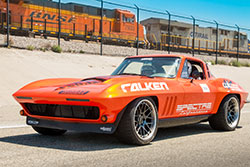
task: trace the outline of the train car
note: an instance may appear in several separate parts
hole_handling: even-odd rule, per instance
[[[248,53],[250,53],[250,40],[248,40]]]
[[[195,37],[195,41],[194,48],[196,51],[203,52],[214,53],[216,50],[216,35],[217,31],[216,28],[208,27],[201,27],[198,25],[195,26],[195,32],[193,32],[193,25],[188,23],[181,22],[175,21],[170,21],[170,37],[169,39],[168,32],[168,26],[169,22],[167,19],[155,18],[149,18],[139,22],[145,26],[147,40],[151,43],[151,47],[161,49],[167,49],[169,43],[168,40],[170,39],[170,46],[172,50],[183,51],[191,51],[193,44],[193,36]],[[219,37],[218,42],[218,51],[223,54],[236,54],[237,50],[238,42],[238,32],[236,31],[223,29],[219,29],[218,33]],[[246,33],[240,32],[239,48],[240,54],[248,53],[248,39]]]
[[[29,33],[47,36],[58,36],[58,23],[59,19],[58,12],[58,3],[51,0],[10,0],[10,14],[11,34],[22,35]],[[97,41],[101,39],[100,35],[101,33],[101,9],[96,7],[78,4],[76,3],[62,3],[61,18],[61,36],[66,39],[80,39]],[[137,23],[134,14],[127,10],[115,9],[103,9],[103,42],[124,45],[132,45],[136,43],[137,39]],[[0,23],[2,30],[6,25],[6,0],[0,0]],[[144,30],[142,25],[139,25],[139,41],[140,45],[144,45]]]

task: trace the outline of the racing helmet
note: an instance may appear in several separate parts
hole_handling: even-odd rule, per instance
[[[188,76],[191,76],[192,70],[192,66],[190,62],[188,60],[187,62],[187,68]]]
[[[156,73],[156,71],[155,67],[154,67],[151,65],[143,65],[141,69],[141,75],[150,76]]]

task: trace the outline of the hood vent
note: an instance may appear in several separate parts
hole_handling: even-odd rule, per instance
[[[95,77],[91,78],[87,78],[80,81],[82,81],[95,80],[103,82],[109,79],[111,78],[109,78]]]

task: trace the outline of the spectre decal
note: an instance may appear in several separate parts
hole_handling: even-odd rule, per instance
[[[128,91],[132,92],[143,91],[160,90],[169,90],[168,85],[164,82],[146,82],[144,83],[130,83],[121,85],[121,88],[123,92],[127,93]]]
[[[198,103],[196,104],[188,104],[178,105],[176,111],[178,115],[184,115],[197,114],[206,113],[210,111],[212,107],[212,103]]]

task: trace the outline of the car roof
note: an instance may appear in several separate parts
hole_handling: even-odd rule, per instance
[[[185,55],[168,54],[155,54],[151,55],[144,55],[132,56],[126,57],[129,58],[143,58],[158,57],[176,57],[183,58],[187,58],[194,61],[202,61],[202,60],[197,58]]]

